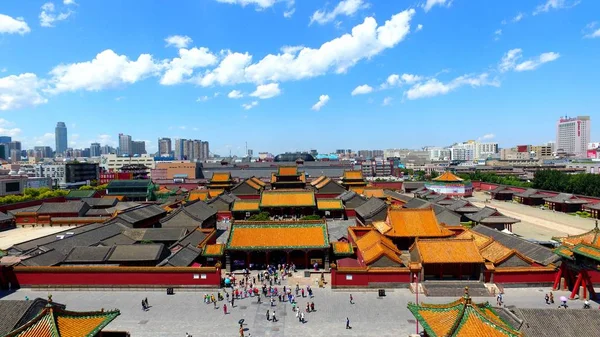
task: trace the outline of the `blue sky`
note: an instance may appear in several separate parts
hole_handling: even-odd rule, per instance
[[[53,131],[57,121],[67,122],[71,147],[82,148],[94,141],[115,146],[119,132],[147,142],[147,149],[155,151],[157,137],[208,139],[212,152],[242,154],[245,142],[255,151],[274,152],[315,149],[323,153],[339,148],[374,149],[444,145],[471,139],[497,141],[502,146],[543,143],[555,138],[555,124],[559,116],[591,115],[594,122],[600,105],[600,2],[592,0],[471,1],[461,0],[384,1],[380,0],[226,0],[150,1],[93,1],[75,0],[35,1],[3,0],[0,6],[0,134],[12,135],[27,146],[54,145]],[[600,127],[592,128],[592,141],[600,141]]]

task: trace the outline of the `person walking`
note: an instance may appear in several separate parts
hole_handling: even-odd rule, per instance
[[[547,292],[545,295],[545,301],[547,305],[550,304],[549,295]]]
[[[353,300],[353,296],[351,293],[349,297],[350,297],[350,304],[354,304]]]
[[[224,302],[223,306],[223,310],[225,315],[227,314],[227,306]]]
[[[314,310],[315,307],[314,302],[311,302],[310,307],[310,311],[313,312],[314,312],[315,308]]]
[[[270,319],[270,312],[268,309],[266,312],[266,318],[268,322]]]
[[[301,322],[304,323],[305,323],[305,318],[304,313],[301,313],[300,316],[301,318]]]
[[[144,300],[146,307],[149,307],[147,296]]]
[[[142,310],[147,311],[147,308],[143,299],[141,303],[142,305]]]
[[[503,304],[502,293],[499,293],[497,297],[497,305],[500,307],[502,307]]]
[[[214,309],[218,309],[217,306],[217,302],[215,301],[213,301]]]
[[[550,303],[553,304],[554,304],[554,297],[552,292],[549,293],[550,299]]]
[[[276,322],[279,320],[277,320],[275,311],[273,311],[272,316],[272,322]]]
[[[231,302],[231,307],[234,308],[235,307],[234,302],[235,298],[232,297]]]
[[[299,321],[299,313],[300,312],[296,311],[296,317]]]
[[[346,323],[346,329],[351,329],[350,324],[349,318],[347,316]]]

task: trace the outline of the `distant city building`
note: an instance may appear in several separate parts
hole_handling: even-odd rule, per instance
[[[556,131],[556,150],[562,150],[568,154],[583,158],[587,157],[587,146],[590,141],[591,121],[589,116],[578,116],[571,118],[566,117],[558,119]]]
[[[116,154],[116,149],[108,145],[104,145],[103,147],[102,145],[100,152],[101,150],[101,155],[106,154]]]
[[[384,151],[382,150],[372,150],[372,156],[378,158],[383,158],[384,156]]]
[[[133,155],[139,155],[146,154],[145,141],[132,141],[131,144],[131,152],[128,154]]]
[[[337,149],[335,153],[339,155],[343,155],[345,154],[345,150],[343,149]]]
[[[119,155],[132,155],[132,139],[130,135],[126,135],[121,133],[119,135]]]
[[[102,153],[100,144],[98,143],[91,143],[90,150],[90,157],[100,157]]]
[[[428,147],[429,155],[429,159],[433,161],[439,161],[443,160],[445,161],[449,161],[451,157],[451,150],[446,148],[436,147],[430,147],[429,149]]]
[[[0,136],[0,144],[7,144],[11,142],[12,141],[12,137],[8,136]]]
[[[34,150],[34,155],[36,158],[38,154],[39,156],[39,158],[52,158],[53,156],[53,152],[51,147],[47,146],[35,146],[33,150]]]
[[[260,160],[265,161],[272,161],[274,158],[273,154],[272,154],[268,152],[259,152],[258,157]]]
[[[364,177],[378,177],[391,176],[393,171],[393,161],[388,161],[380,158],[376,158],[378,159],[364,161],[361,165],[361,169]]]
[[[150,169],[155,169],[155,162],[153,157],[148,155],[142,155],[138,157],[126,157],[118,156],[114,154],[102,154],[100,161],[100,167],[105,171],[112,171],[116,172],[120,170],[123,166],[132,165],[143,165]]]
[[[485,143],[481,143],[477,142],[476,145],[476,150],[475,159],[483,159],[494,156],[494,155],[499,153],[499,147],[498,143],[491,142]]]
[[[202,141],[202,152],[201,159],[204,160],[208,159],[210,158],[209,143],[208,141]]]
[[[0,144],[0,158],[5,160],[9,158],[10,154],[10,153],[9,149],[8,144]]]
[[[316,149],[312,149],[311,148],[310,153],[313,157],[317,156],[318,152]]]
[[[52,185],[56,187],[66,183],[65,176],[65,164],[39,164],[34,166],[35,173],[35,177],[44,177],[52,179]]]
[[[55,128],[55,144],[56,154],[64,154],[67,149],[68,145],[67,128],[64,122],[58,122]]]
[[[65,179],[66,183],[74,183],[85,182],[99,179],[99,165],[96,163],[67,163],[65,166]]]
[[[176,139],[175,141],[174,158],[178,160],[182,160],[186,159],[184,155],[184,151],[185,147],[186,139]]]
[[[153,179],[158,179],[159,173],[163,179],[173,179],[177,178],[190,179],[199,179],[203,178],[202,171],[202,167],[200,162],[160,162],[156,164],[156,169],[152,170],[152,175]]]
[[[472,141],[467,142],[454,144],[451,148],[451,160],[456,161],[472,161],[476,159],[476,143]]]
[[[10,155],[11,163],[17,163],[21,161],[21,150],[13,149],[10,151]]]
[[[161,156],[170,156],[172,151],[172,146],[171,139],[169,138],[160,138],[158,141],[158,155]]]
[[[359,150],[358,153],[358,157],[366,159],[371,159],[373,156],[373,151],[369,150]]]

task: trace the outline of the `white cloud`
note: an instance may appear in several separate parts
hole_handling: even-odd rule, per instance
[[[21,128],[14,127],[15,125],[14,123],[2,118],[0,118],[0,134],[3,135],[12,137],[16,137],[20,136],[21,132]]]
[[[361,9],[368,8],[369,4],[364,2],[363,0],[341,0],[337,5],[332,11],[328,12],[325,10],[318,10],[313,13],[310,20],[310,25],[314,22],[321,24],[325,24],[332,21],[336,19],[336,17],[342,15],[349,16],[353,15]]]
[[[373,90],[374,89],[370,86],[366,84],[362,85],[361,85],[355,88],[351,93],[352,96],[366,94],[371,93]]]
[[[493,138],[495,138],[495,134],[491,133],[487,133],[489,134],[485,134],[477,139],[480,141],[487,140],[495,139]]]
[[[423,25],[422,24],[418,24],[416,29],[415,31],[417,32],[422,30],[423,29]]]
[[[253,108],[254,107],[255,107],[259,104],[258,101],[253,101],[251,102],[246,104],[242,104],[242,106],[245,110],[249,110]]]
[[[444,7],[450,7],[452,0],[427,0],[425,4],[422,5],[423,8],[425,12],[427,12],[433,7],[437,5]]]
[[[244,7],[248,5],[255,5],[257,10],[260,10],[268,8],[274,5],[277,1],[278,0],[215,0],[218,2],[223,3],[240,5]]]
[[[502,57],[499,67],[500,72],[505,72],[511,70],[517,71],[517,72],[534,70],[543,64],[554,61],[560,57],[559,53],[552,52],[542,53],[538,57],[518,63],[521,58],[522,60],[522,50],[518,48],[509,51]]]
[[[391,104],[391,102],[393,99],[393,98],[388,96],[384,98],[382,104],[383,106],[387,106]]]
[[[588,24],[583,31],[584,35],[584,38],[599,38],[600,36],[600,28],[596,28],[597,24],[597,22],[592,22]]]
[[[281,51],[286,54],[295,54],[306,47],[303,46],[301,45],[299,46],[284,46],[280,48]]]
[[[204,95],[206,96],[201,96],[196,99],[196,102],[205,102],[209,100],[210,98],[211,97]]]
[[[36,75],[32,73],[25,73],[18,75],[11,75],[6,77],[0,78],[0,110],[10,110],[47,103],[47,99],[40,94],[40,90],[44,84],[42,80],[38,79]]]
[[[251,83],[260,84],[304,79],[320,76],[332,71],[336,73],[343,73],[363,59],[368,59],[380,53],[384,50],[393,47],[405,38],[410,29],[409,23],[415,12],[413,8],[394,15],[382,25],[378,26],[374,18],[370,17],[365,18],[364,22],[354,27],[351,34],[345,34],[335,39],[324,43],[317,49],[306,47],[292,53],[269,54],[256,63],[251,64],[252,56],[248,54],[226,52],[227,56],[222,60],[218,67],[195,78],[195,82],[201,86],[224,85],[229,85],[241,83]]]
[[[496,39],[496,41],[500,39],[500,37],[502,34],[502,29],[497,29],[494,33],[495,38],[494,39],[495,41]]]
[[[574,7],[580,3],[580,1],[578,0],[574,1],[560,0],[546,0],[546,2],[537,6],[533,13],[534,16],[543,12],[547,12],[551,10],[566,9]]]
[[[100,53],[91,61],[62,65],[57,66],[50,71],[52,77],[50,81],[52,86],[48,91],[54,93],[82,90],[93,91],[98,91],[106,88],[113,87],[123,84],[132,84],[150,76],[155,76],[159,74],[162,67],[154,61],[151,55],[147,54],[141,54],[136,61],[129,60],[127,56],[117,54],[113,51],[109,49]]]
[[[259,85],[254,92],[250,94],[250,96],[255,97],[262,99],[268,99],[279,95],[281,92],[280,88],[278,83],[268,83],[270,84]]]
[[[490,80],[488,73],[484,73],[477,75],[464,75],[456,78],[446,83],[444,83],[434,78],[414,85],[404,93],[409,100],[413,100],[430,97],[441,95],[444,95],[461,87],[468,85],[472,87],[491,86],[499,86],[500,84],[497,79]]]
[[[21,17],[13,18],[10,16],[4,14],[0,14],[0,34],[18,34],[23,35],[31,31],[27,23]]]
[[[402,75],[394,74],[389,75],[385,82],[380,85],[380,89],[385,89],[393,87],[400,86],[404,84],[412,84],[421,81],[423,78],[417,75],[403,73]]]
[[[41,8],[42,12],[39,14],[40,24],[43,27],[54,27],[54,23],[58,21],[62,21],[67,19],[74,11],[69,10],[66,12],[62,12],[57,14],[55,13],[56,9],[54,4],[52,2],[48,2],[43,4]]]
[[[330,99],[331,98],[327,95],[322,95],[319,97],[319,101],[313,105],[311,109],[315,111],[320,111],[320,110],[323,106],[327,104]]]
[[[284,12],[283,15],[286,18],[291,18],[295,12],[295,8],[293,8],[289,10]]]
[[[234,99],[238,99],[244,97],[243,93],[241,91],[237,90],[233,90],[228,94],[228,98]]]
[[[115,101],[120,101],[125,99],[125,97],[123,96],[119,96],[115,98]]]
[[[514,23],[521,21],[524,17],[524,13],[519,12],[512,20],[512,22],[516,22]]]
[[[77,5],[77,3],[73,0],[64,0],[63,3],[65,5]]]
[[[165,42],[167,43],[166,47],[173,46],[179,48],[187,48],[189,44],[190,44],[194,41],[188,36],[177,35],[173,35],[166,38],[165,37]]]
[[[7,68],[3,67],[5,68],[1,68],[0,71],[0,72],[5,73],[3,72],[7,72]]]
[[[211,53],[209,49],[202,46],[201,48],[179,49],[179,57],[173,59],[165,65],[166,71],[159,82],[164,85],[172,85],[181,83],[185,77],[191,76],[195,68],[206,67],[217,63],[217,57]]]

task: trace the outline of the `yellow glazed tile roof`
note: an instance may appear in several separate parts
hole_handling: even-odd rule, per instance
[[[396,247],[392,241],[374,230],[372,230],[365,234],[356,241],[357,248],[360,252],[365,264],[369,265],[377,260],[384,255],[393,261],[403,265],[403,262],[400,258],[401,252]]]
[[[277,175],[282,176],[296,176],[299,174],[298,171],[298,167],[296,166],[279,166],[278,169]]]
[[[343,179],[346,180],[361,180],[363,179],[363,175],[361,170],[348,170],[343,172]]]
[[[321,176],[311,182],[310,184],[313,186],[315,186],[319,184],[323,181],[329,179],[327,176]]]
[[[344,208],[343,204],[341,199],[317,199],[317,206],[319,210],[343,210]]]
[[[260,202],[260,207],[313,207],[316,205],[313,191],[286,191],[272,190],[270,191],[263,191],[261,195]]]
[[[440,175],[440,176],[433,179],[431,179],[435,181],[448,182],[460,182],[464,180],[460,178],[449,171],[447,171]]]
[[[203,255],[208,256],[219,256],[223,254],[225,244],[210,244],[205,246],[203,253]]]
[[[327,232],[326,223],[321,221],[305,222],[267,222],[256,224],[252,224],[252,222],[240,224],[234,222],[227,245],[227,249],[254,249],[315,248],[327,248],[329,244]]]
[[[481,255],[473,240],[467,239],[426,239],[422,240],[416,240],[415,244],[411,247],[411,251],[417,248],[420,256],[420,262],[424,264],[433,263],[484,263],[484,259]]]
[[[384,190],[380,188],[370,187],[365,187],[363,190],[362,194],[366,197],[368,198],[373,197],[380,198],[384,198],[385,196]]]
[[[387,222],[391,229],[385,233],[386,236],[393,237],[448,237],[455,234],[451,231],[438,224],[434,210],[430,208],[420,209],[413,209],[391,208],[388,212],[388,218]]]
[[[231,173],[229,172],[216,172],[212,174],[211,182],[229,182],[231,179]]]
[[[336,254],[352,254],[354,251],[351,243],[347,242],[333,242],[332,244],[333,252]]]
[[[330,181],[331,183],[331,178],[324,178],[326,179],[322,179],[318,184],[314,185],[313,186],[318,189],[320,189],[327,185]]]
[[[473,239],[478,248],[482,248],[486,246],[491,243],[493,239],[477,232],[473,231],[469,229],[470,230],[466,230],[454,237],[456,239]]]
[[[574,246],[580,243],[596,245],[600,245],[600,230],[596,227],[590,231],[582,234],[576,235],[572,235],[565,237],[557,237],[553,238],[553,239],[562,243],[569,246]]]
[[[361,195],[365,192],[364,191],[365,188],[361,186],[350,186],[350,188],[349,189],[354,192],[358,194],[362,194]]]
[[[209,192],[209,197],[212,198],[216,197],[224,193],[224,190],[222,189],[210,189]]]
[[[209,190],[192,190],[189,195],[188,200],[189,201],[201,200],[204,201],[208,199],[209,197]]]
[[[240,199],[235,201],[234,202],[232,210],[233,211],[241,211],[245,212],[252,211],[259,211],[259,204],[260,200],[248,200]]]
[[[260,178],[255,177],[251,177],[250,180],[251,180],[255,183],[261,186],[262,187],[266,186],[266,183],[259,179]]]
[[[255,180],[251,179],[247,179],[245,182],[246,184],[250,186],[254,189],[256,190],[260,190],[262,186],[257,183],[256,182]]]

